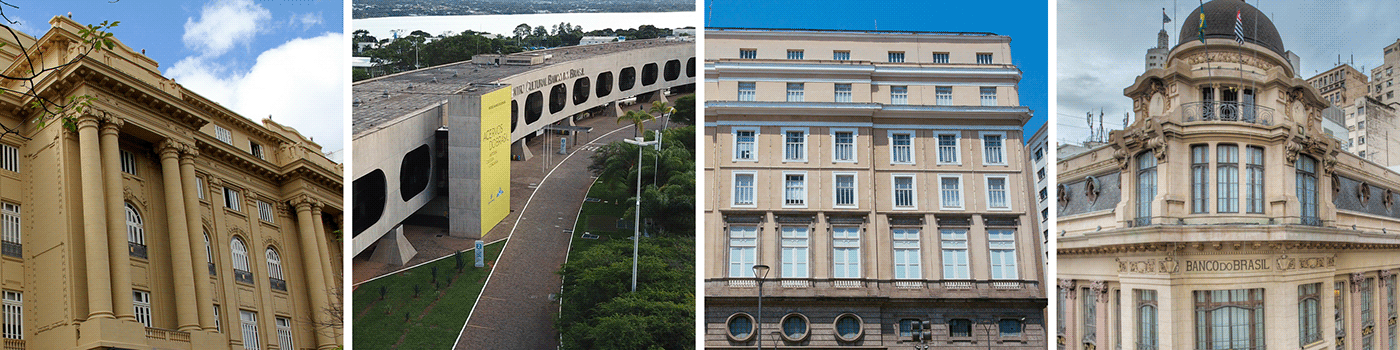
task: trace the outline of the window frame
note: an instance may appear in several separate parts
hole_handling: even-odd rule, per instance
[[[780,129],[780,134],[782,138],[783,151],[782,162],[785,163],[793,162],[806,163],[809,159],[808,155],[811,147],[811,137],[810,128],[806,127],[784,127]],[[790,153],[792,147],[789,133],[801,132],[802,134],[800,143],[797,144],[798,150],[798,158],[792,158]]]
[[[856,128],[830,128],[829,135],[832,140],[832,161],[838,163],[857,163],[859,158],[859,152],[857,152],[859,143],[859,130]],[[845,133],[847,132],[851,133],[850,155],[850,159],[841,159],[838,157],[840,148],[837,135],[839,133]]]
[[[840,61],[846,61],[850,60],[850,56],[851,52],[848,50],[833,50],[833,60]]]
[[[859,208],[859,195],[860,191],[859,176],[857,172],[832,172],[832,204],[833,208],[846,209],[852,209]],[[851,203],[847,204],[842,204],[840,200],[841,196],[840,177],[850,176],[852,186],[850,190]]]
[[[907,85],[893,85],[889,87],[890,89],[890,104],[895,105],[909,105],[909,90]]]
[[[891,165],[917,165],[917,153],[915,145],[918,139],[916,130],[904,129],[898,129],[894,130],[887,130],[888,147],[889,161]],[[898,160],[897,156],[900,146],[896,144],[896,135],[908,135],[908,145],[904,146],[908,154],[908,160],[902,162]]]
[[[983,86],[979,88],[979,100],[981,106],[999,106],[998,93],[996,86],[987,87],[989,86]]]
[[[832,278],[837,279],[858,279],[863,278],[862,234],[863,228],[859,226],[846,225],[830,226],[831,238],[832,260]],[[838,257],[842,255],[837,253],[843,249],[853,249],[854,253],[854,261],[848,261],[844,264],[840,263]],[[851,265],[854,264],[854,276],[842,275],[842,265]],[[838,236],[838,232],[854,233],[854,238],[843,236]],[[854,246],[851,246],[846,242],[841,241],[854,241]],[[847,229],[852,231],[843,231]]]
[[[1158,335],[1160,307],[1158,306],[1157,291],[1153,289],[1134,289],[1134,294],[1135,306],[1134,310],[1135,320],[1135,342],[1138,348],[1155,349],[1158,347],[1160,339]],[[1150,310],[1150,316],[1149,314],[1144,310]]]
[[[746,342],[753,338],[756,333],[754,317],[744,312],[736,312],[728,317],[725,322],[725,333],[729,340],[739,342]],[[748,324],[748,332],[741,337],[736,337],[733,332],[734,322],[739,319],[747,320]]]
[[[976,53],[976,64],[995,64],[994,57],[993,53],[978,52],[980,53]]]
[[[972,280],[970,269],[970,243],[969,236],[970,228],[959,227],[955,228],[945,228],[939,227],[939,242],[941,266],[941,276],[943,280]],[[948,254],[953,253],[953,257],[958,257],[958,251],[961,251],[960,261],[953,261]],[[951,244],[961,241],[961,245]]]
[[[786,102],[805,102],[805,83],[799,82],[788,82],[786,85]]]
[[[995,175],[989,174],[983,176],[984,182],[984,194],[987,201],[986,206],[988,211],[1012,211],[1013,207],[1010,187],[1011,187],[1009,175]],[[998,207],[994,206],[992,184],[992,179],[997,179],[1001,180],[1002,186],[1002,196],[1004,203],[1004,207]]]
[[[989,255],[989,272],[992,280],[1019,280],[1019,260],[1016,243],[1016,234],[1017,230],[1013,228],[987,228],[984,230],[987,234],[987,244]],[[997,251],[1009,251],[1010,260],[1009,263],[1003,261],[1001,265],[997,265]],[[1004,233],[1006,238],[993,239],[993,231]],[[1010,276],[1003,275],[998,278],[998,268],[1005,270],[1010,271]],[[1010,248],[999,247],[995,244],[1000,243],[1006,244]]]
[[[890,174],[891,206],[892,210],[918,210],[919,204],[917,178],[916,174],[910,173],[896,173]],[[900,205],[899,200],[900,196],[899,193],[901,190],[898,186],[898,182],[900,178],[905,178],[909,179],[910,188],[907,189],[909,196],[909,205]]]
[[[806,52],[802,49],[787,49],[786,51],[787,55],[786,56],[788,60],[803,60]]]
[[[242,331],[243,345],[244,350],[261,350],[260,336],[258,326],[258,313],[254,311],[239,309],[240,315],[240,326]]]
[[[23,292],[10,290],[7,289],[3,291],[3,338],[7,339],[24,340],[24,321]]]
[[[809,204],[809,190],[810,188],[807,173],[806,171],[782,171],[783,196],[782,208],[807,208]],[[788,185],[789,176],[801,176],[801,194],[800,203],[791,203],[793,198],[789,198],[789,192],[793,189]]]
[[[0,169],[11,171],[16,173],[20,171],[20,159],[17,147],[7,144],[0,144]]]
[[[214,123],[214,127],[215,135],[216,139],[227,144],[232,145],[232,138],[231,131],[228,129]]]
[[[1265,303],[1266,297],[1265,288],[1244,288],[1225,290],[1192,290],[1192,301],[1193,327],[1196,331],[1194,342],[1198,348],[1215,348],[1209,345],[1220,341],[1214,332],[1219,326],[1215,324],[1214,313],[1226,308],[1238,308],[1243,310],[1247,313],[1245,326],[1247,335],[1244,340],[1248,344],[1243,347],[1236,347],[1232,344],[1237,341],[1233,336],[1234,330],[1229,330],[1226,334],[1226,340],[1230,347],[1238,349],[1263,349],[1267,341],[1266,330],[1267,317]],[[1234,300],[1215,301],[1215,292],[1226,292],[1230,294],[1238,292],[1244,293],[1247,300],[1233,301]],[[1226,328],[1232,328],[1236,325],[1227,325]]]
[[[980,148],[982,152],[982,166],[1009,166],[1009,143],[1006,136],[1006,132],[994,131],[979,131],[979,136]],[[999,157],[1002,162],[993,163],[988,161],[987,142],[987,136],[996,136],[1000,138]]]
[[[853,342],[862,338],[864,334],[864,320],[856,314],[847,312],[839,315],[833,319],[832,325],[834,333],[839,340],[847,342]],[[843,320],[849,320],[852,319],[856,322],[855,334],[848,337],[844,335],[841,330]]]
[[[279,349],[296,349],[294,346],[294,341],[291,318],[278,316],[275,319],[275,323],[277,330]]]
[[[729,270],[727,274],[729,278],[756,278],[753,274],[752,266],[756,265],[758,260],[759,238],[760,225],[737,225],[731,224],[725,227],[727,243],[727,263]],[[747,262],[742,255],[736,255],[736,252],[742,253],[744,251],[752,251]],[[745,233],[747,235],[735,236],[736,228],[749,228],[752,230],[738,230]],[[737,270],[738,275],[735,274]]]
[[[807,279],[812,278],[812,238],[813,228],[808,225],[783,225],[778,227],[779,233],[779,243],[780,265],[779,278],[784,279]],[[794,233],[801,232],[801,236],[795,235],[789,236],[790,232]]]
[[[933,52],[932,54],[931,63],[936,64],[946,64],[950,63],[950,52]]]
[[[239,189],[234,188],[227,186],[223,186],[224,201],[225,207],[223,208],[237,212],[241,212],[241,202],[242,200]]]
[[[286,281],[283,272],[282,259],[274,246],[268,246],[265,250],[264,258],[269,272],[268,276],[270,285],[272,290],[277,290],[286,291]]]
[[[137,323],[141,323],[148,328],[153,328],[152,317],[152,312],[150,292],[141,290],[133,289],[133,311]]]
[[[939,180],[938,185],[940,195],[939,198],[939,210],[955,210],[960,211],[965,210],[966,206],[965,205],[964,184],[962,180],[962,174],[939,174],[938,176]],[[949,206],[947,195],[945,193],[948,189],[944,188],[944,183],[945,179],[956,179],[958,188],[954,189],[957,199],[956,206]]]
[[[953,106],[953,86],[935,86],[935,105],[940,106]]]
[[[135,154],[122,148],[119,152],[119,157],[120,169],[123,173],[139,177]]]
[[[906,63],[905,56],[905,51],[887,51],[887,63]]]
[[[779,333],[782,338],[790,342],[799,342],[805,340],[811,333],[811,326],[810,321],[806,316],[799,313],[789,313],[781,318],[779,322]],[[789,319],[796,319],[802,321],[803,333],[797,336],[792,336],[788,334],[787,327]]]
[[[891,257],[893,278],[897,280],[922,280],[922,237],[923,227],[890,227],[891,235],[891,245],[892,253]],[[904,262],[900,262],[901,249],[907,254],[912,253],[914,259],[910,260],[906,255]],[[900,271],[906,272],[904,277],[900,277]],[[912,271],[913,275],[908,275]]]
[[[841,103],[849,103],[853,102],[853,84],[849,83],[834,83],[834,94],[833,96],[834,102]]]
[[[749,82],[741,81],[737,82],[736,93],[736,100],[742,102],[749,102],[756,101],[756,82],[749,81]]]
[[[255,199],[258,209],[258,216],[261,221],[271,224],[275,224],[275,216],[276,218],[275,210],[272,204],[268,202],[264,201],[260,199]]]
[[[757,171],[731,171],[731,178],[730,207],[735,208],[757,208]],[[750,200],[748,204],[739,203],[739,184],[738,179],[741,175],[745,175],[749,176],[751,186],[749,190]]]
[[[262,145],[256,142],[249,140],[249,153],[253,156],[257,158],[262,160],[266,160],[265,154]]]
[[[1313,344],[1323,340],[1322,333],[1322,282],[1297,285],[1298,300],[1297,303],[1299,324],[1298,333],[1299,345],[1306,345]],[[1311,307],[1312,314],[1309,318],[1307,314],[1307,307]],[[1312,287],[1310,292],[1308,287]]]
[[[1210,172],[1212,152],[1210,144],[1196,144],[1188,146],[1191,153],[1191,162],[1192,214],[1201,214],[1210,213],[1211,208],[1209,204],[1210,200],[1211,172]]]
[[[961,165],[961,133],[954,131],[940,131],[934,133],[937,152],[936,164],[941,165]],[[952,136],[953,142],[951,154],[953,158],[952,161],[944,161],[943,157],[945,145],[942,144],[942,136],[946,136]]]
[[[731,136],[733,139],[731,157],[731,162],[757,162],[761,131],[759,127],[731,127]],[[751,131],[753,140],[749,152],[749,158],[739,158],[741,142],[739,132]]]
[[[1216,156],[1215,166],[1216,174],[1217,213],[1240,213],[1240,207],[1240,147],[1236,144],[1223,144],[1215,144]],[[1231,154],[1224,153],[1233,148],[1233,163],[1224,157]]]
[[[757,59],[757,48],[739,48],[739,59]]]
[[[125,208],[125,223],[128,239],[129,251],[129,255],[144,259],[148,258],[145,232],[144,231],[144,219],[135,205],[129,202],[124,202]]]
[[[0,230],[0,239],[3,255],[23,259],[23,247],[22,243],[23,227],[22,206],[8,201],[0,201],[0,225],[4,226]]]

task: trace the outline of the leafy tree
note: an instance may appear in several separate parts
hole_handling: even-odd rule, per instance
[[[670,118],[671,122],[692,125],[694,124],[696,108],[695,105],[696,100],[694,94],[690,95],[684,96],[675,100],[675,112],[671,114]]]
[[[640,136],[643,126],[643,122],[655,119],[652,115],[644,112],[636,111],[628,111],[623,116],[619,116],[616,122],[619,124],[625,121],[632,123],[634,126],[634,136]]]
[[[668,103],[664,101],[656,100],[658,101],[652,101],[650,106],[648,110],[648,113],[654,116],[663,116],[669,113],[675,112],[675,108]]]
[[[573,256],[560,270],[565,279],[561,311],[557,327],[561,332],[563,349],[690,349],[694,342],[694,295],[693,290],[694,266],[694,240],[690,238],[656,238],[641,241],[638,265],[638,290],[630,293],[631,263],[631,242],[624,240],[605,241]]]
[[[528,24],[522,23],[515,28],[513,32],[517,40],[517,44],[519,45],[523,39],[531,34],[531,28]]]

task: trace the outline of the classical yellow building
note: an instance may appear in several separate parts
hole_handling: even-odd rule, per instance
[[[40,126],[29,96],[13,93],[0,95],[0,123],[17,131],[0,137],[0,244],[0,287],[3,291],[3,335],[5,349],[321,349],[341,345],[338,329],[339,316],[326,311],[337,310],[341,248],[337,236],[343,220],[341,167],[325,158],[317,145],[291,129],[265,119],[261,126],[161,76],[155,61],[119,43],[112,50],[98,50],[68,66],[41,75],[32,81],[35,93],[55,101],[83,95],[95,97],[91,107],[75,114],[75,132],[55,118]],[[19,76],[29,69],[28,62],[51,67],[75,59],[81,52],[78,31],[84,26],[62,16],[48,22],[54,27],[38,39],[21,34],[18,43],[4,38],[3,58],[6,76]],[[6,89],[24,89],[17,81],[4,81]]]
[[[1123,130],[1113,132],[1109,143],[1059,161],[1057,209],[1059,310],[1058,345],[1062,349],[1396,349],[1398,336],[1396,274],[1400,264],[1400,174],[1340,149],[1339,142],[1322,131],[1323,112],[1330,104],[1316,86],[1297,74],[1274,23],[1262,12],[1242,0],[1216,0],[1205,3],[1184,18],[1178,44],[1168,53],[1164,67],[1143,72],[1123,93],[1133,101],[1134,121]],[[1236,18],[1242,19],[1243,38],[1236,39]],[[1202,17],[1207,23],[1203,41],[1197,31]]]
[[[914,324],[929,322],[929,345],[938,348],[1045,348],[1043,275],[1036,205],[1022,128],[1032,112],[1019,104],[1020,69],[1011,63],[1009,37],[986,33],[788,30],[712,28],[706,30],[705,88],[707,93],[705,140],[710,149],[705,162],[705,345],[714,348],[791,347],[816,348],[914,349],[926,343],[913,340]],[[770,266],[767,276],[756,276],[754,266]],[[760,311],[756,301],[761,290],[765,297]]]

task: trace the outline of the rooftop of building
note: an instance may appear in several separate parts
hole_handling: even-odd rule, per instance
[[[469,60],[430,67],[384,76],[358,82],[353,85],[352,124],[352,136],[445,100],[447,95],[475,92],[474,88],[484,86],[495,86],[507,78],[524,73],[573,61],[637,49],[678,45],[693,45],[693,42],[662,39],[647,39],[589,45],[554,48],[517,53],[511,55],[553,55],[541,65],[498,65],[476,64]],[[481,93],[495,89],[482,89]]]
[[[1205,3],[1195,9],[1183,20],[1178,38],[1178,45],[1187,43],[1199,39],[1199,27],[1203,10],[1205,14],[1205,38],[1228,39],[1232,41],[1236,39],[1235,28],[1237,14],[1245,41],[1261,45],[1282,56],[1287,57],[1284,44],[1278,31],[1268,16],[1253,6],[1242,0],[1214,0]]]
[[[852,30],[816,29],[770,28],[733,27],[706,27],[706,33],[741,32],[766,33],[822,34],[859,34],[889,36],[893,35],[914,36],[958,37],[1003,38],[1009,41],[1010,37],[1004,36],[989,32],[963,32],[941,31],[909,31],[887,30]]]

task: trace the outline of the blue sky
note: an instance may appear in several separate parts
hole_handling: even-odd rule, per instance
[[[328,152],[343,149],[344,122],[343,89],[346,82],[343,33],[344,2],[320,0],[122,0],[84,0],[80,1],[11,1],[19,8],[7,7],[2,9],[9,20],[21,22],[12,27],[38,37],[49,29],[48,21],[54,16],[72,14],[73,20],[85,24],[96,24],[105,21],[121,21],[112,31],[118,40],[156,60],[163,74],[192,90],[257,122],[271,114],[275,121],[297,128],[302,134],[311,136]]]
[[[1048,93],[1048,63],[1047,59],[1048,25],[1048,3],[1044,1],[967,1],[959,2],[937,1],[910,1],[906,3],[818,0],[745,1],[741,0],[707,0],[703,10],[707,27],[791,28],[805,29],[943,31],[976,32],[990,32],[1011,37],[1012,59],[1024,74],[1019,87],[1021,104],[1034,110],[1033,118],[1026,124],[1025,139],[1046,122]]]

